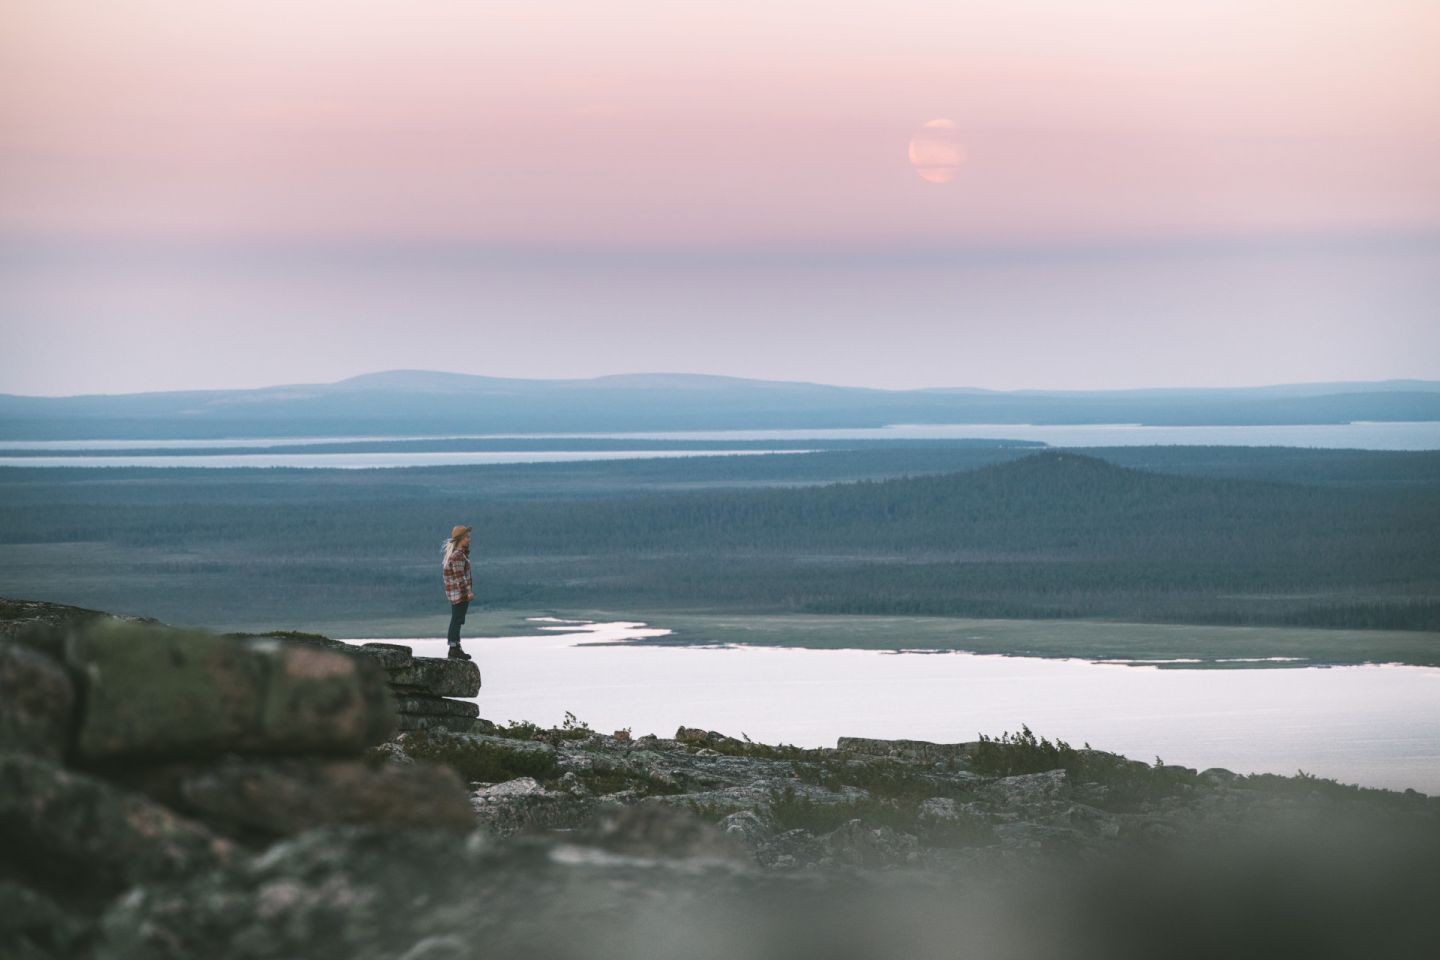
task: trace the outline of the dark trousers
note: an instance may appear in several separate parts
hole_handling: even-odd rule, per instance
[[[465,621],[470,600],[451,604],[451,619],[447,636],[449,645],[455,646],[460,644],[460,627]]]

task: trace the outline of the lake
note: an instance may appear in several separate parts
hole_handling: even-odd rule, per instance
[[[434,438],[392,437],[243,438],[196,440],[124,440],[0,441],[0,466],[57,467],[282,467],[350,469],[629,459],[661,457],[745,455],[806,452],[805,440],[997,440],[1038,441],[1052,446],[1080,448],[1161,445],[1279,446],[1382,450],[1440,450],[1440,422],[1358,422],[1342,424],[1234,426],[1151,426],[1127,424],[1053,425],[1007,424],[929,424],[843,429],[739,430],[638,433],[472,435]],[[442,440],[546,440],[562,446],[566,439],[690,442],[764,442],[777,444],[774,449],[563,450],[457,450],[453,451],[271,452],[266,448],[306,446],[343,442],[383,443],[419,439]],[[247,452],[211,453],[207,450],[244,448]]]
[[[756,455],[772,453],[802,453],[806,450],[666,450],[548,451],[361,452],[312,454],[179,454],[82,456],[0,456],[0,467],[51,467],[280,468],[310,468],[353,469],[559,462],[734,455]]]
[[[1153,762],[1157,754],[1168,764],[1293,775],[1299,770],[1348,783],[1440,794],[1440,668],[1390,666],[1272,669],[1188,670],[956,653],[937,654],[743,647],[656,647],[623,642],[669,633],[637,622],[592,623],[551,621],[541,636],[467,638],[464,645],[482,668],[485,686],[477,700],[481,716],[501,724],[516,719],[557,726],[567,710],[605,734],[628,726],[636,734],[671,736],[681,724],[764,742],[833,747],[840,735],[959,742],[1029,726],[1037,734]],[[445,640],[397,640],[424,656],[444,656]]]

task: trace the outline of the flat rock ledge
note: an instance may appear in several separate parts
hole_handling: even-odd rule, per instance
[[[386,672],[388,685],[397,706],[397,729],[401,731],[440,729],[463,733],[471,731],[479,712],[477,704],[459,698],[477,697],[482,685],[481,671],[473,661],[413,656],[413,648],[397,644],[372,642],[350,647],[354,652],[379,665]]]

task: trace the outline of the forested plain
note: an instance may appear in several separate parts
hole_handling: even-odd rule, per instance
[[[438,583],[439,544],[454,522],[474,524],[477,594],[483,604],[514,609],[712,610],[1014,618],[1093,618],[1146,622],[1440,630],[1440,454],[1231,448],[1125,448],[1077,453],[982,445],[904,445],[785,455],[372,470],[33,468],[0,469],[0,594],[46,599],[199,624],[255,626],[427,615],[444,606]]]

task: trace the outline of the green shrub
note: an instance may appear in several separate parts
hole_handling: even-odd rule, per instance
[[[1060,769],[1073,770],[1081,766],[1082,754],[1063,740],[1050,741],[1044,738],[1037,738],[1027,725],[1022,725],[1021,732],[1016,734],[1004,733],[998,738],[993,739],[983,733],[979,735],[979,743],[971,757],[971,770],[982,775],[1002,777]]]
[[[971,757],[971,770],[982,775],[1004,777],[1062,769],[1075,784],[1095,784],[1104,788],[1101,796],[1091,798],[1096,806],[1113,810],[1127,810],[1183,791],[1196,780],[1196,775],[1184,770],[1165,767],[1158,756],[1153,767],[1120,756],[1091,749],[1088,743],[1080,750],[1061,740],[1050,741],[1033,733],[1027,725],[1017,734],[1004,733],[996,739],[980,734],[978,745]]]
[[[721,736],[715,736],[689,741],[689,745],[694,749],[707,748],[723,755],[772,760],[806,760],[824,755],[824,750],[802,748],[786,744],[773,745],[755,742],[749,738],[747,734],[742,733],[742,740]]]
[[[526,721],[518,721],[510,720],[505,727],[496,728],[494,735],[513,739],[529,741],[543,738],[544,729],[533,723]]]
[[[570,740],[577,740],[586,739],[594,735],[594,731],[590,728],[586,722],[578,720],[572,712],[566,710],[561,727],[550,731],[561,739]]]

